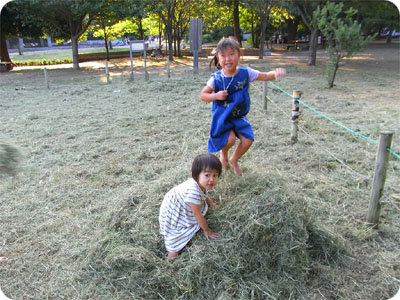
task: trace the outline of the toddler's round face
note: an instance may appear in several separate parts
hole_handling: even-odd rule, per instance
[[[214,170],[205,169],[200,172],[198,179],[198,183],[200,187],[203,191],[212,189],[218,182],[218,171]]]

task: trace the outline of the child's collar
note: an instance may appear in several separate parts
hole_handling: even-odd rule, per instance
[[[227,78],[234,77],[239,71],[239,66],[238,68],[237,66],[236,71],[233,75],[229,76],[225,74],[224,69],[221,69],[221,72],[222,76],[226,77]]]

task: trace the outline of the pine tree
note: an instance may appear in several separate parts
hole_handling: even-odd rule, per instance
[[[353,56],[355,52],[363,51],[369,43],[375,36],[363,38],[361,31],[361,24],[358,24],[356,20],[353,20],[353,16],[357,13],[357,10],[350,8],[343,12],[343,3],[334,4],[328,1],[325,6],[321,9],[318,8],[314,13],[315,18],[319,20],[318,25],[319,29],[327,40],[327,48],[329,59],[326,70],[329,89],[333,87],[340,61],[345,57],[349,57]]]

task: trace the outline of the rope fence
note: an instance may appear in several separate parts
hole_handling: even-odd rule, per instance
[[[303,132],[325,151],[352,172],[365,180],[366,176],[360,174],[347,165],[333,154],[327,150],[302,128],[298,124],[298,119],[300,115],[299,103],[311,111],[349,132],[374,144],[378,145],[371,195],[368,209],[367,220],[368,223],[376,225],[379,221],[380,207],[381,206],[380,201],[386,197],[383,192],[386,176],[387,167],[389,159],[389,153],[393,155],[395,158],[400,159],[400,155],[395,152],[391,149],[392,132],[387,131],[383,131],[380,133],[379,142],[372,139],[360,133],[355,131],[344,125],[336,121],[300,100],[301,96],[303,92],[298,90],[294,90],[292,95],[277,85],[272,82],[268,82],[279,91],[287,95],[293,99],[291,120],[292,122],[292,128],[291,139],[293,142],[297,142],[297,132],[299,128]],[[267,110],[267,100],[273,104],[282,112],[287,116],[290,117],[287,113],[280,108],[267,94],[268,87],[266,82],[264,82],[263,89],[262,91],[253,84],[256,90],[262,94],[264,102],[264,109]]]
[[[355,131],[340,123],[320,112],[314,108],[308,105],[299,99],[298,98],[298,102],[315,113],[326,119],[331,122],[341,127],[349,132],[367,140],[368,141],[378,145],[378,141],[376,141],[360,133]],[[292,98],[292,95],[287,92],[272,82],[268,82],[270,83],[276,88],[280,91]],[[400,159],[400,155],[396,153],[392,150],[392,149],[388,148],[386,150],[392,154],[394,156],[399,159]]]
[[[336,156],[330,151],[328,150],[311,135],[301,126],[297,125],[300,130],[309,138],[322,149],[326,152],[345,167],[352,173],[356,175],[362,179],[363,181],[367,181],[368,180],[368,176],[367,175],[363,175],[358,172],[345,163],[344,161],[340,159]],[[287,112],[283,110],[280,106],[269,97],[268,96],[268,101],[272,103],[279,111],[290,119],[291,117]],[[262,92],[255,86],[253,86],[254,88],[260,92]]]

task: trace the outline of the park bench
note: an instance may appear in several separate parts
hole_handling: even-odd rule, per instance
[[[297,49],[302,50],[309,50],[309,41],[301,40],[296,40],[295,43],[296,51]]]
[[[290,49],[296,50],[296,48],[297,48],[295,44],[287,44],[286,49],[288,51],[292,50]]]

